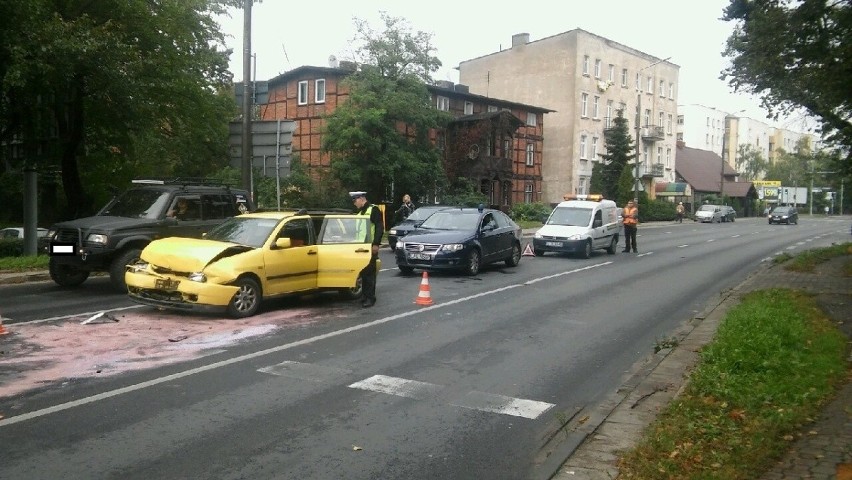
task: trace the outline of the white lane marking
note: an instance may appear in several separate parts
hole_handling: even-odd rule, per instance
[[[438,385],[429,383],[381,375],[374,375],[374,376],[352,384],[348,387],[364,390],[371,391],[415,399],[421,399],[434,396],[442,387]]]
[[[737,238],[741,236],[740,234],[736,234],[738,235],[734,235],[730,238]]]
[[[258,372],[321,383],[332,381],[352,373],[350,370],[313,364],[289,361],[286,361],[278,364],[258,369]]]
[[[552,275],[528,281],[523,284],[528,286],[538,282],[551,279],[566,275],[607,265],[614,263],[610,261],[611,262],[605,262],[600,264],[592,265]]]
[[[799,243],[798,241],[796,245],[800,246],[805,244],[807,242],[801,241]]]
[[[796,246],[794,245],[792,246],[790,246],[785,249],[789,250],[792,250],[796,248]]]
[[[637,258],[639,257],[648,256],[646,255],[651,255],[655,252],[644,252],[646,253],[637,254]]]
[[[688,244],[682,244],[684,245],[680,245],[676,248],[685,248],[689,246]]]
[[[53,317],[28,321],[16,322],[17,325],[35,324],[58,320],[62,320],[70,318],[87,316],[91,316],[95,314],[121,311],[145,307],[142,305],[132,305],[132,306],[101,310]]]
[[[715,241],[715,239],[708,239],[707,241],[708,243],[711,242]]]
[[[534,419],[551,408],[556,405],[548,403],[511,397],[483,392],[473,391],[464,396],[460,401],[451,403],[451,405],[464,408],[521,417],[530,419]]]

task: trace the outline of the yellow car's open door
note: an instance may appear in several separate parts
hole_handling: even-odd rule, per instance
[[[362,215],[328,215],[324,217],[318,240],[318,265],[317,286],[321,288],[355,288],[360,273],[369,263],[371,255],[372,231],[368,216]]]

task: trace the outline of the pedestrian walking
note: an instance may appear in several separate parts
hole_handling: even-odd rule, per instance
[[[396,214],[398,218],[398,222],[407,219],[416,208],[416,205],[412,202],[409,194],[405,194],[402,198],[402,204],[398,210],[397,208]]]
[[[625,247],[622,253],[629,253],[632,248],[633,253],[638,253],[636,238],[639,214],[638,208],[633,200],[630,200],[624,208],[622,213],[625,239]]]
[[[678,223],[682,223],[685,211],[685,207],[684,207],[682,202],[679,202],[677,206],[676,207],[677,219]]]
[[[380,209],[369,203],[366,197],[366,192],[361,191],[349,192],[357,211],[357,215],[364,215],[369,217],[369,222],[372,233],[372,250],[370,262],[364,270],[362,275],[363,283],[362,307],[367,308],[372,307],[376,302],[377,261],[378,257],[379,249],[384,232],[382,213]],[[369,238],[365,230],[364,235]]]

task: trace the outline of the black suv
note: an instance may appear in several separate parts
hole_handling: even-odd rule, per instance
[[[77,286],[84,282],[91,272],[109,272],[111,280],[116,288],[126,292],[124,278],[125,266],[137,260],[143,248],[152,240],[174,236],[199,238],[212,227],[231,217],[255,210],[247,191],[223,185],[206,184],[198,181],[182,181],[178,179],[169,181],[159,180],[133,180],[134,187],[113,199],[94,216],[58,223],[51,227],[47,237],[51,240],[50,249],[49,270],[51,278],[61,286]]]

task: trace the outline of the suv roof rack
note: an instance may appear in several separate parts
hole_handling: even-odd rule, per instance
[[[174,177],[170,178],[153,178],[133,179],[130,183],[137,184],[161,185],[204,186],[223,186],[228,187],[235,186],[233,183],[215,179],[211,179],[200,177]]]

